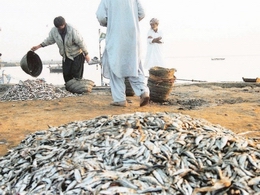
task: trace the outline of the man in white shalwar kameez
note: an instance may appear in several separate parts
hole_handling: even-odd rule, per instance
[[[137,96],[140,96],[140,106],[146,106],[149,102],[149,89],[146,84],[145,76],[141,62],[140,53],[140,40],[139,21],[143,19],[145,15],[144,10],[139,0],[101,0],[101,2],[96,13],[97,18],[101,26],[107,26],[106,37],[106,44],[102,59],[103,73],[104,77],[110,79],[110,84],[113,101],[110,105],[119,106],[126,106],[127,104],[125,90],[125,78],[128,78],[132,88]]]
[[[149,70],[151,68],[156,66],[163,67],[164,67],[164,63],[162,51],[163,39],[163,35],[162,31],[158,29],[159,21],[157,18],[152,18],[150,21],[150,25],[151,27],[148,32],[147,37],[147,51],[144,66],[144,68]]]

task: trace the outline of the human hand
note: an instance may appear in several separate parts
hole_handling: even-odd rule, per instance
[[[87,63],[91,60],[90,56],[87,54],[86,56],[85,54],[85,59]]]
[[[41,47],[41,45],[36,45],[38,46],[34,46],[30,49],[33,51],[35,51]]]
[[[162,40],[162,37],[156,37],[158,38],[154,38],[152,41],[152,43],[164,43],[160,40]]]
[[[163,43],[162,38],[163,37],[158,37],[158,39],[157,43],[160,43],[158,44]]]

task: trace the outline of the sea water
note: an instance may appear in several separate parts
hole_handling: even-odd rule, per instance
[[[166,58],[166,63],[168,68],[174,67],[177,71],[174,75],[179,79],[196,80],[200,81],[213,82],[237,82],[242,81],[242,77],[255,78],[260,76],[260,56],[229,56],[221,58],[201,57],[192,57]]]
[[[224,57],[218,58],[215,59],[211,57],[171,57],[165,58],[165,63],[167,68],[174,68],[178,71],[174,73],[177,79],[175,83],[192,82],[198,81],[215,82],[242,82],[242,77],[253,78],[260,77],[260,56],[228,56]],[[20,66],[14,67],[2,67],[0,70],[0,77],[3,70],[5,75],[6,74],[11,76],[10,84],[11,83],[15,84],[28,79],[44,79],[48,83],[56,85],[64,85],[64,82],[62,73],[50,73],[49,65],[43,65],[43,69],[41,74],[36,78],[29,75],[22,70]],[[108,79],[102,78],[101,73],[101,69],[100,65],[89,65],[85,63],[83,77],[90,80],[94,81],[96,86],[99,86],[110,83]]]
[[[2,67],[0,70],[0,75],[1,77],[4,70],[4,74],[11,76],[10,84],[15,84],[19,83],[19,81],[42,79],[46,81],[46,83],[56,85],[64,85],[65,83],[64,81],[62,72],[56,73],[51,73],[50,70],[49,65],[43,65],[43,68],[41,74],[37,77],[33,77],[30,75],[24,72],[20,66],[10,67]],[[83,77],[90,80],[94,81],[96,86],[102,86],[101,82],[103,85],[108,83],[107,79],[101,77],[101,69],[100,65],[89,65],[85,63]],[[58,66],[56,65],[50,65],[53,66]]]

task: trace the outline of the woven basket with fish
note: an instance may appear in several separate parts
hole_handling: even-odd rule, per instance
[[[84,79],[74,79],[76,78],[72,79],[67,82],[66,82],[65,86],[67,91],[71,92],[72,93],[82,94],[85,93],[89,93],[91,92],[94,85],[94,82],[90,80]]]

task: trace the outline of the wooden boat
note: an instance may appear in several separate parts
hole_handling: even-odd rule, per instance
[[[63,72],[62,67],[63,66],[58,65],[56,66],[49,66],[50,72],[51,73],[62,73]]]
[[[249,82],[260,83],[260,78],[256,77],[257,78],[246,78],[242,77],[243,81],[245,82]]]

